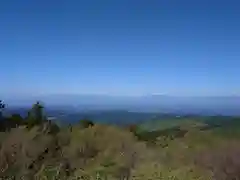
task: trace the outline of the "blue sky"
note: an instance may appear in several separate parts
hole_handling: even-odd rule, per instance
[[[187,0],[140,0],[136,1],[92,0],[87,1],[77,0],[33,0],[0,1],[0,45],[1,87],[0,94],[4,95],[35,94],[57,94],[61,93],[78,94],[140,95],[147,94],[194,95],[240,95],[240,2],[231,0],[226,1],[204,0],[199,1]]]

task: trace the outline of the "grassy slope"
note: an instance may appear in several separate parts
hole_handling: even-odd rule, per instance
[[[16,175],[25,174],[26,178],[30,179],[34,177],[51,179],[55,177],[59,179],[73,179],[80,177],[87,179],[97,179],[98,176],[112,180],[119,179],[124,176],[134,180],[159,179],[173,180],[212,179],[212,172],[207,168],[197,164],[195,160],[204,152],[214,151],[226,146],[230,146],[232,141],[238,143],[240,136],[240,127],[239,123],[236,119],[226,126],[211,127],[203,130],[201,128],[210,124],[209,121],[186,118],[180,118],[166,121],[156,121],[145,123],[139,126],[137,136],[141,136],[140,140],[132,133],[125,129],[106,125],[96,125],[89,128],[83,129],[76,125],[71,131],[66,128],[61,130],[56,136],[52,136],[45,134],[37,127],[29,131],[23,128],[12,129],[10,133],[0,133],[1,151],[0,166],[4,168],[7,162],[10,168],[7,171],[0,173],[0,176],[16,174]],[[25,167],[34,161],[34,168],[30,169]],[[49,149],[47,153],[43,153],[45,149]],[[17,152],[14,156],[10,156],[13,152]],[[9,155],[9,159],[5,159],[6,155]],[[60,148],[56,150],[56,145]]]

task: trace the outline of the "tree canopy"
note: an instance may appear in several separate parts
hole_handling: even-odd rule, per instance
[[[34,127],[32,126],[38,125],[44,122],[46,119],[44,115],[43,109],[44,111],[44,107],[38,100],[32,107],[28,113],[27,120],[27,124],[29,128]]]

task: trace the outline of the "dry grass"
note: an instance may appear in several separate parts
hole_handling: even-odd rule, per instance
[[[0,176],[16,175],[17,180],[22,174],[27,179],[52,179],[73,180],[79,178],[93,180],[97,179],[112,180],[153,180],[157,179],[170,180],[206,180],[210,179],[225,180],[240,179],[240,161],[238,157],[240,153],[239,142],[238,140],[227,141],[226,139],[215,136],[211,131],[200,131],[192,129],[183,137],[175,139],[158,137],[155,144],[148,145],[144,142],[139,141],[129,130],[112,126],[102,125],[96,125],[85,128],[81,128],[74,126],[71,130],[67,128],[61,129],[57,135],[44,133],[42,127],[37,126],[28,131],[25,127],[14,128],[9,132],[0,134],[1,139],[0,162],[1,171]]]

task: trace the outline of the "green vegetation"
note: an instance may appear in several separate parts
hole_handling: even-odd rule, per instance
[[[73,180],[77,179],[96,180],[193,180],[235,180],[240,179],[240,160],[239,156],[240,152],[240,126],[238,118],[229,118],[228,121],[219,118],[219,122],[214,116],[214,122],[210,119],[196,118],[178,118],[166,121],[151,121],[139,125],[135,124],[131,124],[127,127],[120,127],[95,123],[88,119],[80,120],[78,125],[70,126],[58,127],[57,124],[46,119],[43,105],[37,102],[30,110],[26,119],[17,114],[2,118],[0,123],[1,127],[0,138],[0,179],[9,177],[22,178],[27,180],[38,179],[48,179]],[[1,109],[6,108],[1,105]]]
[[[85,128],[86,128],[94,126],[94,124],[91,120],[85,119],[82,120],[81,119],[79,123],[80,127]]]
[[[44,116],[43,109],[43,105],[40,104],[40,102],[37,102],[37,103],[33,105],[31,110],[28,113],[28,115],[26,119],[26,123],[28,128],[30,129],[35,126],[38,125],[42,124],[42,123],[47,120],[46,119]]]

